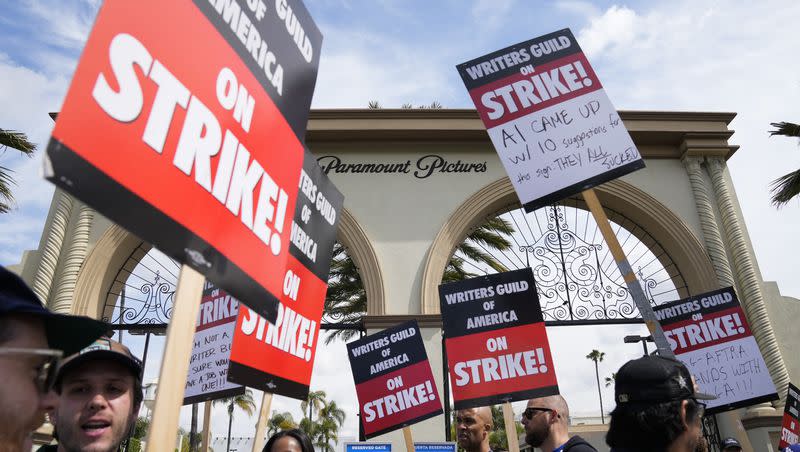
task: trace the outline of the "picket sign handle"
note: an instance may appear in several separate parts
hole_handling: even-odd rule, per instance
[[[519,452],[519,439],[516,430],[513,408],[510,401],[506,401],[502,406],[509,452]]]
[[[202,274],[186,265],[182,265],[173,302],[173,311],[167,330],[167,334],[159,377],[159,381],[150,429],[146,442],[146,452],[162,451],[175,445],[178,428],[179,416],[184,394],[195,330],[205,278]]]
[[[409,426],[405,426],[402,430],[403,430],[403,434],[405,442],[407,452],[415,452],[414,444],[411,429]]]
[[[210,420],[211,422],[212,400],[207,400],[204,404],[203,431],[201,442],[200,451],[203,452],[207,452],[210,450],[211,430]]]
[[[256,426],[256,430],[252,448],[252,452],[261,452],[263,445],[264,437],[271,407],[273,396],[273,394],[268,392],[263,392],[262,401],[258,419]]]
[[[629,291],[656,345],[660,356],[675,358],[674,354],[655,315],[651,305],[644,292],[618,240],[611,227],[608,219],[593,189],[589,189],[582,192],[583,197],[593,216],[613,256],[618,268],[626,283]]]

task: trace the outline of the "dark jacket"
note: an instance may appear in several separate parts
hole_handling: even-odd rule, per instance
[[[579,436],[575,435],[570,438],[564,445],[562,452],[598,452],[595,448],[585,440]]]

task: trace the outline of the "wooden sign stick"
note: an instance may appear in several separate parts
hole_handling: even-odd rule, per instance
[[[407,452],[415,452],[415,449],[411,430],[409,426],[405,426],[402,430],[403,430],[403,434],[405,442]]]
[[[210,450],[211,434],[211,427],[210,420],[211,422],[212,400],[207,400],[204,405],[203,431],[200,452],[207,452]]]
[[[173,310],[167,333],[151,425],[147,438],[146,452],[162,451],[168,445],[175,444],[178,428],[179,414],[183,399],[188,372],[196,321],[198,315],[202,292],[205,280],[204,276],[187,265],[182,265],[173,302]]]
[[[659,355],[667,357],[674,358],[674,354],[665,337],[664,333],[644,292],[632,268],[629,263],[619,242],[611,227],[608,219],[593,189],[590,189],[582,192],[583,197],[601,231],[606,242],[627,285],[629,291],[657,347]]]
[[[252,452],[261,452],[264,442],[264,435],[266,430],[266,426],[270,416],[271,402],[272,402],[273,394],[268,392],[264,392],[262,398],[262,402],[257,423],[256,424],[256,431],[253,443]]]
[[[517,435],[516,427],[513,410],[511,402],[507,401],[502,406],[509,452],[519,452],[519,439]]]

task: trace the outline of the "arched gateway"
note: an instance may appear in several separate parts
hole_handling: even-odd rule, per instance
[[[442,385],[440,316],[437,287],[449,258],[471,230],[497,214],[510,215],[513,220],[527,221],[512,211],[520,206],[475,110],[324,110],[311,112],[306,142],[346,199],[338,236],[358,267],[367,293],[368,311],[364,321],[368,330],[380,329],[411,317],[419,320],[437,382]],[[790,336],[781,317],[788,310],[776,288],[762,281],[725,163],[739,147],[728,144],[732,113],[620,112],[648,167],[596,189],[611,220],[652,254],[669,293],[663,297],[679,298],[728,285],[735,285],[779,393],[783,398],[790,375],[800,377],[800,362],[785,348]],[[142,241],[57,189],[38,250],[27,252],[17,269],[52,309],[97,317],[108,316],[108,293],[119,294],[118,274],[142,245]],[[569,296],[570,287],[577,290],[563,259],[554,265],[563,269],[564,285],[553,284],[553,292],[567,311],[553,311],[551,322],[635,322],[636,312],[603,306],[580,310],[580,297]],[[781,413],[766,405],[741,414],[756,449],[775,439]],[[550,228],[557,228],[556,241],[562,238],[561,227],[569,228],[571,214],[577,219],[584,207],[579,197],[543,209],[543,216],[551,215]],[[520,265],[528,265],[532,254],[548,252],[541,223],[538,235],[532,231],[508,258]],[[578,253],[595,253],[595,270],[581,270],[602,279],[601,244],[573,232],[562,237],[584,243]],[[417,437],[444,439],[444,421],[441,416],[414,426]],[[721,422],[722,433],[734,435],[731,425]]]

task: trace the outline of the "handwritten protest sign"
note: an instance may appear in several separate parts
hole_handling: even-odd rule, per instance
[[[308,394],[325,298],[332,251],[335,241],[338,222],[344,199],[342,195],[322,171],[313,155],[307,149],[299,181],[299,194],[291,229],[288,263],[276,322],[272,325],[252,310],[242,306],[235,328],[228,380],[268,392],[304,400]]]
[[[447,355],[455,409],[468,408],[558,394],[558,386],[548,341],[531,268],[489,275],[439,286],[440,302]]]
[[[777,399],[778,395],[763,358],[733,289],[729,287],[654,307],[654,313],[660,322],[667,340],[676,357],[684,363],[695,378],[702,392],[717,396],[717,400],[710,400],[707,404],[710,414]]]
[[[211,282],[206,282],[200,307],[200,313],[197,320],[183,405],[232,396],[244,393],[244,387],[227,382],[228,363],[230,355],[234,329],[239,308],[239,302],[228,294],[217,288]]]
[[[789,382],[788,390],[782,424],[781,434],[778,449],[782,451],[790,445],[800,444],[800,390]]]
[[[417,322],[409,321],[347,344],[348,355],[355,383],[365,437],[369,438],[411,425],[442,413],[442,403],[438,393]]]
[[[570,30],[565,29],[511,46],[458,65],[457,69],[466,86],[518,196],[528,212],[644,167],[643,161],[631,138],[605,92],[597,76]]]
[[[206,1],[109,0],[103,3],[78,65],[48,146],[44,173],[49,180],[182,263],[187,264],[273,322],[285,274],[290,227],[304,155],[303,138],[316,77],[322,36],[300,0]]]

